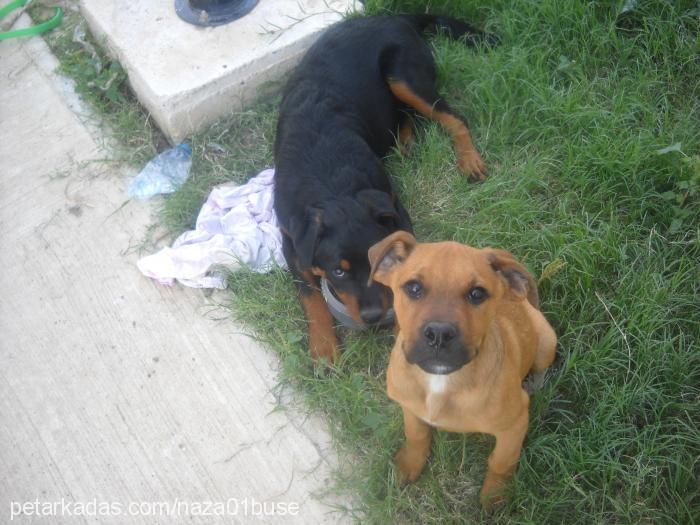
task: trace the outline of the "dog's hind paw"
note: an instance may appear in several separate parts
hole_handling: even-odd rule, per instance
[[[541,389],[544,383],[545,372],[544,370],[539,372],[531,372],[525,379],[523,383],[523,387],[528,394],[528,395],[532,395],[536,392]]]
[[[459,158],[458,166],[461,172],[469,176],[472,181],[482,181],[486,179],[488,172],[486,165],[477,151],[473,150],[463,154]]]

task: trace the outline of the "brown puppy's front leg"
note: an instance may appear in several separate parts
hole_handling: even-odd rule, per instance
[[[403,481],[413,482],[418,478],[424,467],[430,452],[431,440],[431,427],[405,408],[402,407],[404,419],[404,428],[406,439],[405,443],[396,455],[395,459]]]
[[[509,429],[503,432],[494,433],[496,440],[496,444],[488,460],[488,469],[480,493],[481,504],[485,511],[490,512],[494,506],[503,502],[504,498],[502,492],[506,484],[511,478],[516,468],[528,426],[528,408],[529,398],[523,390],[522,394],[526,401],[524,409]]]

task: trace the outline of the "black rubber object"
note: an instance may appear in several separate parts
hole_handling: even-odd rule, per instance
[[[180,18],[192,24],[205,27],[216,26],[222,25],[243,17],[257,5],[258,0],[175,0],[175,8],[176,12]]]

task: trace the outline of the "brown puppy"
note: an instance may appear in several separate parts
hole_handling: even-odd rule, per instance
[[[389,397],[400,404],[403,410],[406,442],[395,457],[404,480],[415,481],[423,469],[430,451],[432,427],[453,432],[480,432],[494,435],[497,443],[488,460],[488,468],[480,495],[482,506],[487,509],[502,498],[500,492],[515,470],[528,424],[529,397],[522,385],[527,373],[533,370],[538,387],[555,354],[556,335],[538,308],[538,295],[535,281],[527,270],[507,251],[492,249],[476,249],[453,242],[419,244],[410,233],[398,231],[369,249],[372,279],[391,288],[393,292],[398,331],[387,372],[387,389]]]

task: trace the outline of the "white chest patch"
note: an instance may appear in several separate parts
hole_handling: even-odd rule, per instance
[[[427,415],[426,413],[426,423],[435,424],[435,418],[445,402],[443,395],[447,385],[448,377],[447,375],[435,375],[431,374],[426,384],[426,398],[425,403]]]
[[[440,375],[430,374],[428,382],[428,397],[432,394],[437,394],[442,393],[445,389],[448,377],[447,375]]]

